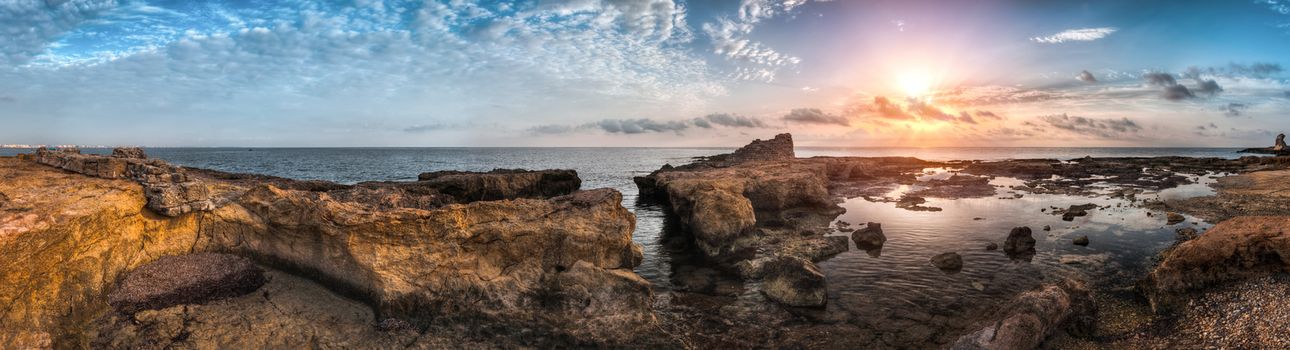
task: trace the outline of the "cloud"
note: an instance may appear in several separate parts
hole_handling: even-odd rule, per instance
[[[416,125],[404,128],[403,131],[409,133],[423,133],[427,132],[447,129],[456,127],[455,126],[441,123],[436,123],[432,124],[428,124]]]
[[[1083,70],[1077,75],[1076,79],[1085,82],[1090,83],[1097,82],[1097,79],[1093,75],[1093,74],[1086,70]]]
[[[916,99],[910,99],[907,104],[906,109],[908,112],[919,116],[924,120],[956,121],[956,117],[922,100]]]
[[[94,19],[102,13],[117,6],[117,2],[113,0],[85,0],[51,1],[21,0],[0,2],[0,64],[19,65],[26,63],[37,55],[45,51],[54,39],[85,22]]]
[[[1099,28],[1087,28],[1066,30],[1052,35],[1032,38],[1029,40],[1039,43],[1053,44],[1058,43],[1062,43],[1070,41],[1094,41],[1105,37],[1117,31],[1117,28],[1111,27],[1103,27]]]
[[[727,127],[750,128],[763,128],[767,126],[759,119],[725,113],[716,113],[697,118],[693,122],[695,125],[703,128],[710,128],[714,125]]]
[[[1228,104],[1224,106],[1225,115],[1229,117],[1237,117],[1241,115],[1244,110],[1248,108],[1247,104],[1233,102]]]
[[[606,119],[594,124],[601,129],[610,133],[637,134],[655,132],[674,132],[678,133],[691,127],[688,123],[680,121],[657,121],[650,119],[640,118],[642,119]]]
[[[1002,120],[1006,119],[1002,117],[991,111],[981,111],[979,110],[975,112],[978,117],[988,118],[998,120]]]
[[[1161,86],[1166,87],[1170,86],[1177,85],[1177,82],[1173,75],[1168,73],[1152,72],[1154,73],[1147,73],[1143,75],[1143,78],[1151,85]]]
[[[13,97],[9,96],[0,96],[0,102],[7,103],[9,103],[17,101],[17,99]]]
[[[1196,88],[1196,92],[1204,93],[1212,95],[1216,94],[1224,90],[1219,86],[1215,80],[1198,80],[1199,86]]]
[[[1109,119],[1089,118],[1077,116],[1070,116],[1066,114],[1050,115],[1037,117],[1039,120],[1054,128],[1064,130],[1078,134],[1106,138],[1113,138],[1125,136],[1129,134],[1135,134],[1143,129],[1135,122],[1127,118],[1115,119]]]
[[[1163,97],[1168,100],[1175,101],[1196,97],[1186,86],[1180,85],[1171,85],[1165,87],[1163,93]]]
[[[962,123],[973,124],[977,124],[977,121],[968,113],[964,111],[965,112],[960,112],[960,114],[957,120]]]
[[[779,52],[761,43],[748,38],[758,23],[763,20],[790,13],[796,8],[810,0],[742,0],[736,17],[721,17],[714,22],[704,23],[701,28],[710,41],[714,53],[738,64],[733,77],[737,79],[770,82],[774,81],[778,70],[783,67],[795,66],[801,62],[800,58]]]
[[[546,125],[541,125],[532,127],[528,129],[528,133],[539,134],[563,134],[575,131],[575,128],[571,126],[565,125],[551,124]]]
[[[836,115],[828,114],[816,108],[798,108],[791,111],[783,117],[784,120],[792,122],[807,124],[832,124],[846,126],[850,126],[850,121],[845,117]]]

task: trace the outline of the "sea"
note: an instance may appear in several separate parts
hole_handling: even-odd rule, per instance
[[[1143,274],[1159,251],[1174,243],[1177,228],[1207,229],[1212,225],[1192,217],[1180,225],[1166,225],[1164,216],[1116,198],[1014,193],[1007,188],[1022,181],[1001,177],[991,180],[1000,190],[996,197],[950,200],[929,198],[925,205],[944,209],[936,212],[908,211],[890,203],[854,198],[840,204],[848,211],[836,220],[854,224],[880,222],[888,241],[881,251],[865,251],[854,248],[819,264],[828,279],[829,301],[825,318],[880,328],[921,312],[947,320],[966,319],[1044,281],[1071,275],[1082,275],[1121,288]],[[624,206],[636,214],[638,222],[633,239],[644,248],[645,260],[635,271],[651,282],[660,296],[674,290],[703,291],[737,295],[739,299],[759,299],[728,274],[712,271],[692,249],[677,242],[679,227],[660,204],[640,199],[632,177],[646,174],[666,164],[685,164],[697,157],[731,152],[734,148],[146,148],[147,155],[180,165],[243,173],[257,173],[297,179],[317,179],[350,184],[365,181],[411,181],[421,172],[444,170],[485,171],[498,168],[575,169],[583,181],[583,188],[614,188],[624,194]],[[833,156],[907,156],[930,160],[1072,159],[1086,157],[1136,157],[1177,156],[1235,158],[1245,155],[1232,148],[798,148],[798,157]],[[1030,226],[1035,232],[1038,253],[1029,260],[1017,261],[983,248],[990,242],[1002,244],[1011,227]],[[1139,198],[1180,198],[1213,194],[1210,184],[1223,173],[1193,177],[1195,183],[1155,193],[1143,193]],[[930,256],[951,251],[961,254],[965,267],[958,273],[944,273],[929,264]],[[1069,222],[1049,213],[1050,209],[1088,203],[1097,204],[1102,208]],[[923,176],[945,176],[954,169],[926,169]],[[0,149],[0,156],[28,153],[30,149]],[[1071,239],[1088,235],[1091,245],[1073,246]],[[893,198],[916,188],[903,186],[889,194]],[[86,153],[110,153],[110,149],[82,149]],[[962,325],[944,324],[942,329],[955,329]]]

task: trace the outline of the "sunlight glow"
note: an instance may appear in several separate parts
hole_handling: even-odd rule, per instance
[[[908,72],[899,76],[897,82],[901,90],[909,97],[922,97],[928,95],[931,91],[934,85],[932,77],[924,72]]]

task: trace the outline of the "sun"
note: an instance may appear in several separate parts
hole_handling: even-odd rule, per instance
[[[934,82],[930,75],[922,72],[906,72],[898,77],[897,83],[902,91],[909,97],[922,97],[928,95],[932,90]]]

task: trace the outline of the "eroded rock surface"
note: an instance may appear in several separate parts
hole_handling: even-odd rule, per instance
[[[0,158],[0,191],[11,199],[0,215],[0,253],[7,257],[1,270],[0,302],[15,306],[4,310],[0,341],[34,347],[79,347],[87,340],[78,336],[90,321],[107,310],[107,294],[124,273],[164,256],[206,252],[234,254],[313,279],[324,286],[371,306],[382,319],[394,317],[419,325],[474,324],[484,328],[526,329],[578,343],[626,344],[648,333],[654,320],[649,284],[631,271],[641,260],[641,249],[631,241],[635,217],[621,205],[621,194],[609,189],[571,192],[577,182],[559,178],[561,195],[515,191],[498,194],[525,197],[483,201],[494,193],[483,190],[484,196],[462,198],[439,191],[431,182],[362,184],[353,186],[177,168],[156,160],[85,155],[44,150],[32,157],[73,173],[13,158]],[[210,188],[212,197],[226,200],[225,204],[171,217],[154,215],[147,176],[155,175]],[[479,189],[540,187],[505,183],[504,179],[544,178],[523,173],[487,174]]]
[[[1097,315],[1097,307],[1089,290],[1083,283],[1075,280],[1068,279],[1054,284],[1044,285],[1037,289],[1025,292],[1015,298],[996,313],[995,320],[976,331],[961,337],[951,348],[957,350],[979,349],[1002,350],[1022,350],[1039,348],[1043,341],[1057,331],[1064,330],[1077,335],[1091,334]]]
[[[1287,270],[1290,266],[1290,217],[1269,217],[1248,216],[1233,218],[1222,222],[1198,237],[1187,241],[1164,253],[1159,264],[1139,286],[1151,302],[1154,309],[1162,311],[1170,309],[1186,297],[1186,292],[1202,289],[1219,283]]]

